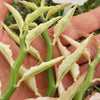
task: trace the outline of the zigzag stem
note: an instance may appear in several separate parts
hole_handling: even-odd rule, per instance
[[[93,77],[95,69],[100,60],[100,47],[98,47],[95,58],[94,59],[91,64],[88,65],[88,70],[86,78],[82,85],[76,94],[75,98],[73,99],[76,100],[82,100],[83,96],[85,92],[90,86],[91,84],[92,86],[93,81]]]
[[[21,65],[24,60],[25,56],[26,58],[27,53],[26,44],[25,43],[25,39],[27,32],[26,30],[23,35],[20,39],[20,52],[18,57],[15,62],[11,68],[10,80],[8,86],[1,97],[0,100],[9,100],[12,95],[16,89],[17,88],[16,84],[17,86],[17,82],[19,71],[19,69]]]

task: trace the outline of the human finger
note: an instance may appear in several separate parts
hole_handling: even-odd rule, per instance
[[[99,10],[100,12],[100,7],[96,8],[95,9],[85,13],[72,17],[71,21],[70,22],[66,28],[63,32],[62,34],[64,34],[76,40],[80,38],[81,37],[80,33],[81,34],[87,33],[88,34],[93,32],[99,29],[100,29],[100,15]],[[54,28],[55,27],[51,27],[48,31],[48,32],[51,36],[54,32],[53,30]],[[68,45],[68,41],[67,43],[64,38],[60,37],[62,42],[64,45]]]

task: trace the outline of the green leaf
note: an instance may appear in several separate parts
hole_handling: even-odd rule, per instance
[[[76,62],[75,65],[74,63],[70,71],[72,76],[74,80],[75,82],[78,77],[80,73],[79,66]],[[62,55],[69,56],[71,53],[66,49],[68,48],[64,47],[60,41],[60,39],[58,39],[57,43],[60,51]]]
[[[54,45],[60,35],[64,30],[68,24],[72,17],[76,8],[78,7],[76,5],[75,7],[68,11],[64,17],[60,20],[59,20],[54,29],[54,38],[53,43]]]
[[[85,40],[84,40],[76,50],[75,52],[68,56],[63,60],[61,65],[59,66],[58,71],[58,77],[57,81],[56,86],[58,86],[59,82],[70,69],[72,68],[73,64],[75,64],[75,63],[81,55],[84,50],[86,47],[93,34],[92,34]]]
[[[24,23],[22,17],[18,11],[12,6],[6,3],[5,4],[13,15],[17,23],[21,33],[22,35],[22,28]]]
[[[25,21],[25,22],[27,25],[31,23],[37,18],[50,9],[50,7],[40,7],[34,11],[26,16]]]
[[[23,1],[19,1],[19,2],[28,7],[32,9],[32,10],[36,10],[38,7],[36,4],[32,2],[31,4],[31,2]]]
[[[10,28],[9,28],[4,24],[2,23],[3,26],[8,33],[13,39],[14,41],[15,39],[15,41],[19,46],[20,44],[20,40],[18,36],[13,32],[12,32]],[[36,58],[41,61],[42,61],[41,56],[40,58],[40,54],[35,48],[34,49],[31,45],[28,51],[28,52],[34,56]]]
[[[50,16],[63,9],[67,6],[71,4],[72,3],[68,3],[66,4],[58,5],[51,7],[51,8],[47,14],[46,18],[47,20]]]
[[[62,35],[64,39],[68,41],[70,44],[76,48],[78,48],[80,45],[80,43],[65,35]],[[87,48],[86,48],[83,53],[83,55],[89,60],[89,64],[91,62],[90,53]]]
[[[80,76],[78,80],[74,83],[64,92],[62,94],[57,100],[66,100],[66,96],[67,98],[67,100],[72,100],[79,89],[83,82],[86,76],[86,74],[84,74]]]
[[[29,46],[33,39],[37,37],[38,35],[42,33],[47,29],[54,23],[62,17],[57,17],[55,18],[54,18],[49,21],[45,23],[43,23],[38,26],[32,30],[30,30],[26,37],[26,41],[25,39],[27,45],[27,49],[29,49]]]
[[[43,71],[49,68],[57,63],[65,58],[65,56],[62,56],[51,60],[47,62],[42,62],[40,65],[32,67],[25,73],[24,74],[21,80],[22,81],[27,79],[37,74],[38,74]]]
[[[9,27],[9,28],[14,29],[19,29],[18,24],[11,24]],[[32,29],[38,26],[37,25],[36,23],[30,23],[28,27],[30,29]]]

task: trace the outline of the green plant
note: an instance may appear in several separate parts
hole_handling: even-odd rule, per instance
[[[69,5],[70,4],[66,4],[54,6],[45,6],[45,0],[41,0],[41,3],[37,0],[36,3],[37,4],[24,1],[21,1],[21,3],[31,8],[33,11],[29,14],[24,17],[25,18],[25,22],[19,12],[13,7],[7,4],[5,4],[13,15],[17,23],[18,24],[13,24],[8,27],[4,24],[2,23],[3,26],[8,33],[15,41],[19,46],[20,44],[20,53],[16,61],[13,60],[11,56],[11,52],[8,46],[7,46],[2,43],[0,43],[0,49],[10,64],[11,66],[11,71],[10,80],[9,84],[7,88],[3,94],[0,98],[0,100],[9,100],[12,95],[16,89],[20,84],[23,81],[25,81],[30,88],[37,94],[35,95],[41,96],[41,95],[38,91],[37,87],[36,86],[35,78],[34,76],[45,70],[46,70],[47,77],[48,81],[48,87],[47,96],[53,97],[58,86],[60,81],[64,76],[72,67],[76,62],[82,53],[85,54],[88,59],[90,60],[88,55],[86,55],[87,54],[83,52],[88,43],[91,38],[93,34],[88,37],[83,43],[74,46],[77,46],[77,50],[73,53],[69,55],[66,55],[66,50],[60,48],[64,55],[64,56],[53,59],[52,60],[53,57],[54,47],[57,41],[59,42],[59,37],[64,30],[65,29],[74,13],[77,6],[77,5],[70,10],[69,10],[65,16],[61,18],[61,15],[60,17],[52,18],[51,16],[61,10],[65,7]],[[84,81],[80,82],[80,78],[77,83],[72,86],[72,88],[69,88],[67,92],[66,91],[57,99],[60,100],[64,100],[61,98],[65,98],[65,94],[70,96],[68,97],[72,99],[75,95],[75,99],[79,98],[77,97],[78,93],[80,96],[79,100],[81,100],[83,95],[87,88],[91,85],[93,76],[94,70],[100,58],[99,57],[99,48],[98,48],[96,56],[93,61],[93,62],[89,64],[89,70],[85,80],[84,82],[85,76],[80,77]],[[40,56],[38,51],[30,45],[33,40],[38,36],[41,34],[46,44],[47,48],[46,62],[43,62],[43,61]],[[36,66],[32,67],[28,70],[29,69],[26,69],[22,66],[21,65],[24,59],[28,52],[31,54],[40,61]],[[58,75],[57,84],[55,85],[54,75],[51,67],[60,61],[63,60],[58,70]],[[51,40],[49,36],[48,35],[47,30],[52,24],[56,23],[57,20],[59,22],[55,25],[54,32],[54,36],[53,43]],[[39,25],[34,22],[39,16],[40,18],[42,23],[40,24]],[[20,35],[19,33],[19,37],[16,33],[9,28],[15,29],[15,28],[19,29]],[[81,93],[79,89],[78,91],[78,83],[82,90],[84,87],[84,90],[82,94]],[[74,93],[69,95],[70,92],[74,87],[76,87]],[[20,74],[21,78],[17,83],[18,78],[18,74]],[[32,86],[32,81],[33,83],[34,86]],[[89,81],[86,79],[90,79]],[[86,83],[88,84],[86,87]],[[40,6],[40,7],[37,6],[41,5]],[[71,61],[69,60],[72,59]],[[30,27],[31,25],[31,29]]]
[[[52,44],[47,33],[43,33],[44,31],[54,23],[62,17],[60,17],[54,18],[49,21],[46,21],[45,23],[39,25],[35,28],[31,30],[28,30],[28,27],[30,23],[34,21],[37,17],[41,16],[43,18],[44,17],[40,15],[50,9],[52,10],[53,7],[52,6],[50,7],[42,7],[43,4],[41,2],[41,7],[38,8],[30,14],[27,15],[25,19],[25,23],[23,20],[23,19],[17,10],[11,6],[7,4],[6,5],[9,9],[13,15],[17,23],[17,25],[19,29],[20,32],[19,37],[10,30],[6,25],[2,24],[6,30],[17,43],[20,44],[20,53],[17,59],[11,66],[12,66],[11,69],[11,73],[10,80],[9,84],[7,88],[3,94],[1,98],[1,99],[6,100],[4,99],[8,100],[16,89],[18,85],[17,84],[17,80],[20,67],[24,59],[27,54],[27,53],[30,49],[30,44],[34,38],[36,38],[41,32],[47,44],[48,49],[47,56],[47,61],[51,59],[52,59],[54,44]],[[51,77],[50,74],[52,72],[51,68],[47,73],[48,78],[50,78],[49,81],[51,81],[50,87],[48,91],[51,91],[52,86],[54,86],[54,78],[53,78],[54,76]],[[32,48],[31,50],[31,54],[36,55],[36,56],[35,57],[39,59],[41,61],[42,61],[40,57],[39,57],[37,53],[37,56],[34,51],[36,51],[35,49],[31,47]],[[57,89],[53,89],[53,90],[54,91],[47,94],[53,96],[55,94],[55,90]],[[68,18],[71,18],[73,12],[74,9],[75,11],[75,7],[73,10],[69,12],[69,16],[71,13],[71,16]],[[61,9],[68,5],[69,4],[62,6],[62,8],[58,9],[60,10]],[[55,10],[55,14],[58,11],[56,8]],[[44,70],[46,69],[44,68],[45,69],[40,69],[40,72]],[[47,63],[50,64],[52,66],[53,63]],[[64,58],[63,56],[60,60]],[[44,18],[43,20],[42,18],[43,21],[44,23]],[[47,64],[46,66],[48,67]],[[55,86],[54,88],[56,88]],[[53,76],[53,73],[52,74]],[[54,94],[51,94],[52,93]]]

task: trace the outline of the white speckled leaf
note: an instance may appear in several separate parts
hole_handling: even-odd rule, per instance
[[[19,46],[20,44],[20,40],[18,36],[13,32],[12,31],[11,29],[6,26],[6,25],[2,23],[3,26],[8,33]],[[41,61],[43,60],[40,58],[40,54],[36,49],[31,46],[30,47],[28,52],[31,54],[36,58]]]
[[[28,7],[32,9],[32,10],[36,10],[38,8],[36,4],[32,2],[33,3],[26,1],[19,1],[19,2]]]
[[[70,71],[72,76],[74,80],[75,81],[76,81],[80,73],[80,68],[78,64],[77,63],[73,64],[73,65]]]
[[[51,7],[51,8],[48,12],[46,18],[47,19],[52,15],[59,11],[63,9],[67,6],[71,4],[70,3],[66,3],[68,4],[57,5],[53,7]]]
[[[59,57],[51,60],[47,62],[44,62],[37,66],[32,67],[25,73],[24,74],[21,80],[22,81],[27,79],[37,74],[38,74],[43,71],[51,67],[57,63],[65,58],[65,56],[61,56],[63,57]]]
[[[72,68],[73,64],[75,64],[75,63],[78,59],[86,47],[93,34],[92,34],[85,40],[84,40],[76,50],[75,52],[68,56],[63,60],[61,65],[59,66],[58,71],[58,77],[56,85],[58,86],[59,82],[70,69]]]
[[[11,66],[12,66],[14,62],[12,58],[12,51],[10,49],[10,45],[6,45],[1,42],[0,43],[0,50],[7,60]]]
[[[42,15],[40,14],[42,14],[49,10],[51,8],[49,7],[40,7],[34,11],[26,16],[25,21],[25,23],[29,24],[33,22],[34,20],[40,16]]]
[[[59,97],[65,90],[64,86],[62,82],[63,81],[60,81],[58,87],[58,91]],[[55,67],[56,79],[58,78],[58,69],[55,65]]]
[[[66,55],[66,56],[70,55],[70,53],[65,46],[63,46],[59,38],[58,39],[57,43],[60,51],[62,55]]]
[[[76,48],[78,48],[80,45],[80,43],[65,35],[62,35],[64,39],[70,43],[70,44]],[[90,53],[86,47],[83,53],[83,55],[89,60],[89,64],[91,62]]]
[[[74,63],[70,71],[72,76],[75,82],[80,73],[79,66],[79,65],[75,63],[75,65]],[[72,54],[67,50],[67,48],[62,45],[59,39],[58,38],[57,44],[58,42],[58,46],[62,55],[70,56],[68,55]]]
[[[34,91],[36,95],[41,96],[41,95],[38,91],[38,90],[35,77],[33,75],[32,77],[24,81],[29,88],[33,91]],[[22,66],[21,65],[19,72],[20,77],[22,77],[24,73],[28,71],[27,69]]]
[[[38,91],[38,90],[35,77],[34,76],[30,78],[24,81],[26,82],[24,83],[28,84],[29,87],[34,91],[36,95],[41,96],[41,95]]]
[[[45,23],[43,23],[37,26],[37,27],[32,30],[30,30],[26,37],[26,40],[25,41],[27,45],[27,48],[29,48],[29,46],[33,39],[35,38],[40,34],[50,27],[50,26],[61,18],[62,17],[55,17],[57,18],[52,18],[52,19]]]
[[[18,11],[12,6],[6,3],[5,4],[13,15],[17,23],[21,33],[22,35],[22,28],[24,23],[22,17]]]
[[[14,40],[17,44],[20,44],[20,40],[18,36],[7,26],[3,23],[2,24],[3,26],[8,33]]]
[[[85,78],[86,74],[82,74],[84,75],[80,76],[78,80],[72,85],[64,92],[62,94],[57,100],[66,100],[66,96],[67,98],[67,100],[72,100],[75,95],[77,92],[79,88],[83,82]]]
[[[74,13],[74,12],[77,7],[76,5],[74,8],[70,9],[62,19],[58,21],[58,22],[54,28],[54,38],[53,43],[54,45],[60,35],[64,30],[70,21]]]
[[[6,45],[0,42],[0,50],[7,60],[11,66],[13,65],[14,61],[12,57],[12,51],[10,50],[10,46],[8,45]],[[36,95],[40,96],[40,95],[36,86],[36,84],[35,77],[32,77],[32,78],[25,80],[26,84],[34,91]],[[22,76],[27,70],[22,66],[21,66],[19,70],[19,75]]]

